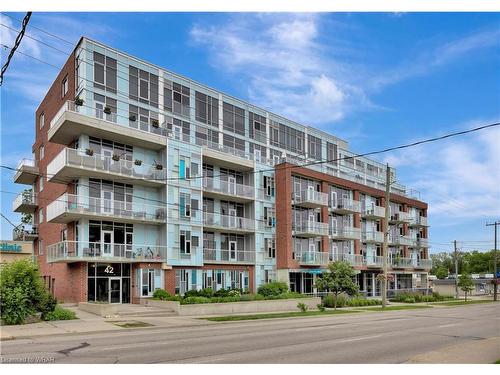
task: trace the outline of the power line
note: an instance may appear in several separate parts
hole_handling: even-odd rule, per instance
[[[12,223],[13,222],[9,220],[4,214],[0,212],[0,215],[9,223],[15,228],[17,227],[16,225]]]
[[[14,45],[11,49],[6,62],[3,66],[0,73],[0,86],[2,85],[3,81],[4,75],[8,67],[15,52],[19,46],[23,37],[25,33],[26,28],[30,19],[32,12],[27,12],[27,13],[22,22],[22,27],[20,31],[15,40]]]

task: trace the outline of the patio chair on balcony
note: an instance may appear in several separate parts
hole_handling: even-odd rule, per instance
[[[134,218],[139,219],[145,219],[146,217],[146,213],[145,211],[142,211],[138,212],[134,212]]]

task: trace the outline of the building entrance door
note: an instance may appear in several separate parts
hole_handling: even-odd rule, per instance
[[[109,303],[120,303],[122,302],[121,298],[122,294],[121,292],[122,286],[121,278],[117,277],[113,277],[108,279],[109,281]]]

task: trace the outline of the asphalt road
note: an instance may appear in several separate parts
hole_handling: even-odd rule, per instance
[[[480,304],[471,306],[352,314],[329,316],[218,323],[182,328],[161,328],[137,329],[94,334],[67,336],[53,336],[1,342],[1,356],[4,363],[6,358],[29,358],[33,361],[53,358],[56,363],[358,363],[404,363],[419,354],[458,344],[500,336],[500,304]]]

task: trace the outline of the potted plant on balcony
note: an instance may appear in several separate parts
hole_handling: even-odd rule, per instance
[[[82,106],[84,104],[84,100],[79,97],[80,96],[77,96],[74,101],[75,105],[78,106]]]
[[[138,159],[135,159],[134,164],[137,166],[141,166],[142,164],[142,160]]]
[[[85,153],[87,154],[85,155],[92,156],[94,154],[94,150],[91,148],[86,148]]]
[[[159,126],[159,121],[157,119],[153,119],[151,120],[151,124],[154,128],[158,128]]]
[[[137,119],[135,115],[130,115],[129,118],[130,121],[135,122],[136,120]]]
[[[156,169],[158,170],[162,170],[163,169],[163,165],[161,164],[157,164],[159,163],[155,164]]]
[[[112,160],[114,161],[118,161],[120,160],[120,156],[116,154],[113,154],[112,156]]]
[[[106,106],[103,111],[105,114],[111,114],[111,108],[108,106]]]

